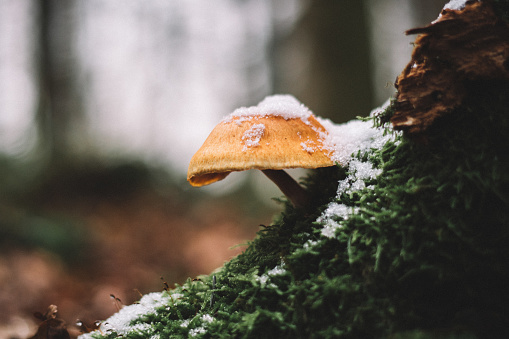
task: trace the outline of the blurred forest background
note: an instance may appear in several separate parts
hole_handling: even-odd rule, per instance
[[[77,318],[87,323],[106,318],[118,310],[112,294],[124,304],[130,304],[144,293],[162,290],[166,281],[170,286],[201,274],[208,274],[245,247],[241,246],[254,237],[261,224],[268,225],[281,206],[271,199],[282,194],[257,172],[233,174],[220,183],[202,189],[190,188],[185,179],[189,160],[221,118],[238,107],[255,105],[268,94],[291,93],[318,115],[339,123],[367,114],[394,94],[393,81],[410,59],[413,37],[404,36],[404,30],[433,22],[447,0],[391,0],[188,0],[0,0],[0,305],[0,338],[23,338],[35,333],[37,320],[31,315],[55,303],[75,335],[74,323]]]

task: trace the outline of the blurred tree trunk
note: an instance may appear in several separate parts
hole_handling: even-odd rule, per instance
[[[360,1],[344,0],[325,0],[321,1],[310,1],[291,35],[286,39],[282,39],[274,41],[275,67],[274,82],[275,92],[288,91],[294,94],[320,116],[330,118],[338,123],[353,119],[357,116],[364,116],[374,107],[382,103],[392,95],[395,90],[392,84],[401,69],[406,63],[411,54],[411,37],[405,37],[404,32],[407,28],[424,25],[435,19],[447,0],[431,0],[427,1],[415,0],[364,0]],[[278,69],[286,70],[282,75],[277,73]]]
[[[69,148],[72,143],[73,128],[82,116],[82,101],[77,85],[75,55],[73,42],[75,29],[74,24],[74,16],[75,0],[42,0],[37,2],[37,8],[39,31],[38,61],[39,83],[39,105],[37,115],[37,119],[41,149],[45,158],[52,164],[59,163],[66,160],[69,155]]]
[[[292,78],[275,78],[275,92],[282,88],[286,89],[295,95],[319,116],[329,118],[337,122],[344,122],[359,116],[363,116],[373,108],[373,95],[371,77],[369,34],[364,7],[364,1],[328,0],[309,2],[308,7],[288,40],[275,42],[277,68],[286,69]]]

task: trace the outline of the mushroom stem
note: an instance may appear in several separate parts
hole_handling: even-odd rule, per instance
[[[308,197],[304,188],[295,181],[288,173],[283,170],[273,170],[267,169],[262,171],[268,178],[276,184],[283,193],[292,203],[296,207],[302,208],[308,205]]]

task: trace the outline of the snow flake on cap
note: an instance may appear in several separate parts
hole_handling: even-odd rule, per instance
[[[242,137],[243,142],[244,146],[242,150],[245,151],[249,148],[259,146],[259,143],[262,137],[265,132],[265,125],[260,123],[261,124],[255,124],[249,129],[245,131]]]

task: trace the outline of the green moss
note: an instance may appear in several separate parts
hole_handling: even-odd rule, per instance
[[[470,83],[468,99],[463,106],[436,121],[425,137],[417,140],[398,135],[381,148],[354,155],[360,161],[369,161],[383,171],[377,178],[367,180],[370,187],[336,196],[338,181],[350,175],[348,167],[333,167],[313,172],[304,182],[315,202],[308,210],[298,210],[287,204],[284,212],[276,218],[271,226],[262,228],[246,250],[212,275],[188,282],[171,292],[177,298],[172,303],[135,321],[146,326],[126,334],[122,338],[147,338],[154,335],[161,338],[188,337],[281,338],[488,338],[509,336],[509,245],[509,84],[505,82]],[[332,201],[351,207],[354,212],[346,218],[339,216],[335,220],[341,225],[331,239],[320,234],[324,225],[316,220]],[[374,125],[391,132],[385,123],[392,112],[390,108],[372,120]],[[114,332],[104,337],[117,338]]]

